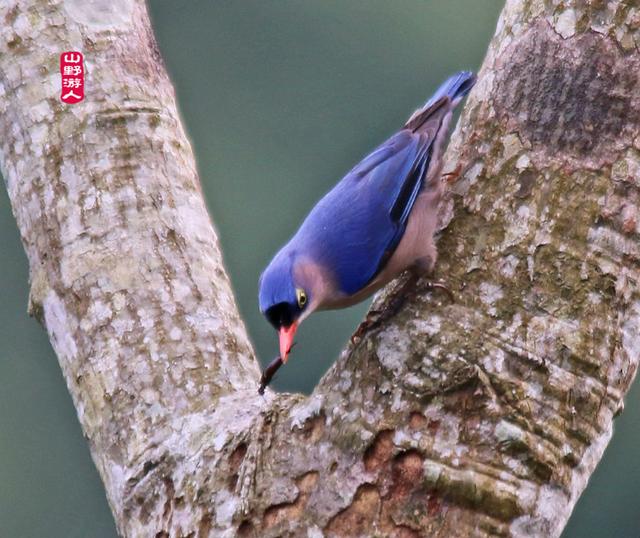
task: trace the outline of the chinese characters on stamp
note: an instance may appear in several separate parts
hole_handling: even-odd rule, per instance
[[[60,98],[64,103],[73,104],[81,102],[84,98],[84,66],[82,53],[73,51],[63,52],[60,56],[61,90],[61,94]]]

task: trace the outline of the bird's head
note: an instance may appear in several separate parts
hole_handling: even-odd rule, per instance
[[[306,277],[308,272],[299,270],[301,264],[294,254],[279,252],[262,274],[259,283],[259,309],[279,334],[280,356],[284,363],[292,346],[294,337],[299,325],[316,307],[313,280]]]

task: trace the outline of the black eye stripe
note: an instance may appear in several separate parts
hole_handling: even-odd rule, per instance
[[[281,327],[289,327],[293,321],[293,309],[291,305],[283,302],[272,306],[264,313],[270,323],[277,329]]]

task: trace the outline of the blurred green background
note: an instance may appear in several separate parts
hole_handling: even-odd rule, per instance
[[[360,158],[400,126],[414,108],[424,101],[442,80],[457,69],[478,69],[495,27],[502,0],[396,1],[335,0],[281,1],[201,1],[150,0],[155,32],[177,91],[179,105],[197,157],[203,187],[224,248],[226,262],[240,306],[259,355],[266,361],[277,352],[276,335],[256,310],[257,277],[276,249],[287,239],[316,200]],[[5,191],[0,194],[0,238],[3,274],[0,291],[4,306],[0,320],[0,537],[97,538],[116,536],[115,527],[56,360],[41,327],[26,315],[28,269]],[[616,435],[563,536],[568,537],[640,537],[640,466],[635,458],[640,435],[640,388],[636,386],[627,399],[627,411],[616,421]],[[301,328],[298,350],[273,384],[280,390],[309,392],[337,354],[366,310],[366,304],[346,311],[315,315]]]

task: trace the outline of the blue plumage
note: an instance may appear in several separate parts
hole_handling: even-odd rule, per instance
[[[439,99],[445,96],[449,97],[452,101],[467,94],[475,83],[475,76],[473,73],[466,71],[462,71],[450,77],[441,85],[427,102],[423,108],[428,108],[432,105]]]
[[[360,300],[383,285],[400,272],[416,263],[429,267],[436,261],[433,240],[436,213],[441,191],[442,148],[453,109],[475,83],[475,76],[469,72],[461,72],[446,80],[425,105],[413,114],[403,129],[391,137],[358,164],[314,207],[290,241],[277,254],[260,277],[259,307],[280,333],[282,361],[286,359],[297,324],[316,309],[340,307]]]
[[[385,255],[393,251],[402,234],[412,204],[420,188],[425,163],[428,159],[428,143],[406,131],[401,131],[387,141],[346,175],[312,210],[290,242],[290,249],[307,253],[321,265],[332,268],[340,291],[348,295],[353,294],[370,282],[379,270]]]

